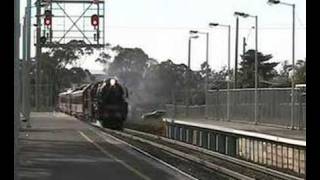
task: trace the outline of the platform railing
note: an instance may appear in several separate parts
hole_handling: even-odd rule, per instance
[[[299,177],[305,177],[306,173],[306,141],[296,140],[269,135],[262,134],[219,127],[199,125],[195,123],[176,121],[168,119],[165,119],[165,136],[168,138],[194,145],[216,152],[240,159],[261,165],[267,167]]]

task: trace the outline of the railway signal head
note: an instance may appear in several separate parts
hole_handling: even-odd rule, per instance
[[[46,26],[50,26],[52,23],[52,17],[50,16],[46,16],[44,20],[44,23]]]
[[[44,23],[46,26],[51,26],[52,22],[52,14],[51,10],[45,10],[45,14]]]
[[[97,15],[92,15],[91,18],[91,22],[92,26],[97,27],[99,24],[99,16]]]

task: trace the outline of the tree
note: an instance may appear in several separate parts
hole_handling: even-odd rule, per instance
[[[71,65],[80,59],[81,56],[86,55],[90,55],[93,53],[94,49],[90,47],[84,47],[85,42],[81,41],[72,40],[64,46],[57,45],[47,50],[47,52],[42,53],[40,58],[42,71],[46,73],[48,77],[42,79],[47,79],[48,82],[55,83],[57,87],[57,89],[61,89],[71,87],[71,84],[79,84],[84,83],[86,79],[92,80],[93,79],[92,75],[81,68],[74,67],[70,69],[65,68],[67,65]]]
[[[48,52],[52,58],[56,61],[57,65],[57,68],[62,68],[69,64],[73,64],[75,61],[79,60],[80,57],[86,54],[89,55],[90,55],[93,53],[94,49],[89,47],[84,47],[82,46],[86,43],[83,41],[71,40],[70,42],[63,46],[56,44],[58,43],[53,43],[57,45],[52,48],[48,49]]]
[[[101,52],[99,55],[99,57],[94,61],[97,62],[103,65],[103,70],[107,75],[109,67],[111,62],[110,63],[111,57],[111,56],[105,52]]]
[[[239,83],[241,87],[246,88],[250,88],[254,87],[255,81],[255,50],[248,50],[245,54],[241,55],[242,61],[240,64],[241,68],[238,70],[240,70],[239,75]],[[277,75],[277,72],[274,68],[280,63],[275,62],[269,63],[268,61],[274,57],[270,54],[265,55],[260,52],[258,52],[258,67],[259,87],[268,87],[270,86],[269,82]]]
[[[78,61],[81,56],[87,54],[92,54],[94,49],[92,48],[85,48],[82,41],[70,41],[67,45],[63,46],[55,46],[49,49],[44,49],[44,52],[41,54],[39,59],[40,63],[40,78],[41,102],[39,103],[43,104],[46,99],[52,99],[53,103],[59,92],[66,88],[70,88],[72,84],[78,84],[87,83],[94,79],[89,71],[78,67],[74,67],[70,69],[66,68],[67,65],[71,65]],[[29,68],[29,72],[31,85],[31,96],[34,97],[35,80],[36,74],[38,69],[36,69],[36,61],[32,60]]]
[[[186,75],[187,67],[183,64],[178,65],[173,63],[170,59],[169,60],[159,63],[161,64],[154,65],[147,69],[146,75],[145,75],[144,79],[146,82],[146,86],[151,89],[160,94],[171,94],[171,91],[176,90],[183,88],[186,84]]]
[[[296,64],[296,67],[294,76],[295,84],[306,84],[306,59],[305,61],[301,60],[298,60]]]
[[[282,68],[280,71],[278,76],[274,77],[274,81],[273,79],[274,84],[273,87],[290,87],[291,85],[292,79],[291,77],[292,65],[291,63],[290,65],[288,60],[286,60],[282,63],[281,64]],[[305,84],[306,82],[306,61],[304,60],[297,60],[295,72],[294,76],[295,84]]]
[[[175,64],[172,60],[168,59],[169,60],[151,66],[148,68],[144,77],[144,86],[146,90],[145,94],[149,94],[152,98],[163,103],[171,103],[172,97],[173,92],[176,96],[176,101],[179,101],[179,103],[185,103],[184,99],[186,94],[186,90],[189,89],[197,92],[192,93],[192,100],[193,104],[203,104],[203,99],[204,95],[203,88],[203,77],[201,77],[201,71],[192,71],[184,64]],[[188,72],[190,72],[190,77],[187,76]],[[200,88],[201,93],[198,92]]]
[[[205,63],[204,61],[201,65],[201,71],[200,72],[202,77],[206,77],[207,73],[208,73],[209,76],[211,72],[212,71],[209,64],[205,61]]]
[[[148,55],[141,49],[139,48],[123,48],[119,46],[116,46],[111,49],[117,53],[112,63],[110,63],[108,74],[112,76],[116,76],[124,82],[128,87],[136,89],[138,88],[145,72],[146,71],[147,63],[149,59]]]
[[[290,66],[287,60],[285,60],[285,61],[281,63],[281,68],[277,76],[274,77],[272,81],[273,83],[271,87],[289,87],[291,83],[289,79],[289,73],[292,68],[291,64]]]
[[[227,87],[227,76],[228,74],[227,67],[224,66],[222,69],[222,70],[215,72],[216,71],[212,71],[210,75],[210,79],[209,83],[210,83],[209,89],[226,89]]]

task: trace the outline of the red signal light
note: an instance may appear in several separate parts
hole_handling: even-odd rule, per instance
[[[52,17],[50,16],[46,16],[44,20],[44,23],[46,26],[50,26],[52,23]]]
[[[92,15],[91,18],[91,22],[92,26],[96,27],[97,26],[99,25],[99,19],[98,15]]]

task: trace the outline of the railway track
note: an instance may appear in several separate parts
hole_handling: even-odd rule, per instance
[[[117,139],[125,142],[140,152],[146,152],[176,167],[200,179],[228,179],[251,180],[255,179],[272,180],[278,179],[281,180],[301,180],[304,179],[290,175],[268,168],[251,163],[214,152],[195,146],[188,144],[163,137],[130,129],[125,129],[121,132],[104,128],[96,124],[89,124],[94,127],[112,136]]]

